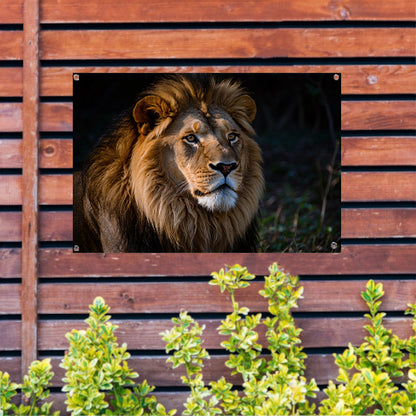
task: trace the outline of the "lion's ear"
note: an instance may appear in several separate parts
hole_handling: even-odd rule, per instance
[[[170,115],[171,110],[167,102],[161,98],[154,95],[150,95],[143,98],[137,102],[133,110],[133,116],[138,126],[139,132],[145,135],[149,133],[156,125],[158,121]]]
[[[242,95],[238,100],[238,106],[242,108],[246,116],[250,123],[253,122],[257,112],[257,109],[255,101],[249,96],[247,95]]]

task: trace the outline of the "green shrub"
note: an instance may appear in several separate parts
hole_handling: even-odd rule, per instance
[[[237,265],[213,274],[210,282],[229,294],[233,310],[222,322],[218,329],[219,333],[227,337],[221,344],[230,355],[226,363],[232,374],[241,375],[242,388],[235,387],[223,377],[206,385],[203,379],[204,360],[209,359],[209,354],[202,346],[203,328],[186,312],[181,312],[178,318],[172,318],[174,326],[161,334],[166,343],[166,351],[173,354],[167,359],[175,368],[184,365],[186,372],[181,381],[191,389],[182,414],[195,416],[222,415],[301,415],[305,414],[338,415],[368,414],[383,415],[416,415],[416,335],[404,341],[383,326],[384,313],[380,312],[381,298],[384,294],[382,285],[370,280],[362,296],[369,309],[369,324],[364,327],[369,334],[358,348],[351,345],[341,354],[335,354],[335,364],[340,368],[336,384],[332,380],[322,392],[326,395],[317,408],[310,399],[315,398],[318,387],[313,379],[308,381],[304,376],[306,354],[302,350],[300,338],[301,329],[296,328],[291,312],[304,292],[296,276],[290,276],[273,263],[260,293],[268,302],[268,317],[263,318],[261,314],[251,314],[248,308],[239,305],[235,298],[235,291],[246,288],[255,277],[243,267]],[[176,410],[168,411],[150,394],[154,388],[145,381],[137,385],[133,380],[139,376],[129,368],[127,362],[130,356],[125,345],[119,346],[114,332],[117,327],[110,322],[109,309],[102,298],[97,297],[90,309],[86,330],[74,330],[66,335],[71,345],[60,366],[66,370],[63,391],[67,392],[67,409],[74,415],[174,415]],[[59,412],[51,412],[52,402],[44,402],[49,396],[48,387],[53,376],[50,359],[33,362],[22,384],[10,383],[9,374],[0,372],[0,416],[8,415],[59,416]],[[260,345],[258,331],[261,325],[265,325],[267,346]],[[24,404],[17,406],[11,400],[21,390]],[[416,333],[416,305],[410,305],[409,314],[413,315],[413,328]],[[398,378],[406,376],[406,380],[398,387]]]
[[[59,416],[59,411],[51,413],[51,407],[54,402],[45,402],[39,407],[38,405],[40,401],[45,401],[49,396],[49,392],[48,388],[50,380],[54,374],[51,370],[50,358],[42,361],[34,361],[29,368],[28,374],[24,376],[24,380],[22,384],[10,383],[8,373],[4,373],[0,371],[0,416],[11,414],[20,415],[55,416]],[[18,407],[10,401],[16,395],[18,389],[21,389],[23,400],[26,404],[22,404]]]
[[[218,328],[219,333],[229,338],[221,344],[231,355],[225,365],[231,369],[231,375],[240,374],[243,380],[242,391],[236,388],[223,377],[219,381],[210,383],[209,387],[205,386],[202,375],[203,359],[209,359],[209,353],[202,346],[202,328],[185,312],[181,313],[179,319],[173,319],[174,328],[161,334],[166,343],[166,353],[174,351],[169,360],[176,367],[184,364],[187,374],[182,381],[192,389],[185,407],[184,415],[291,415],[314,414],[315,406],[307,397],[316,397],[317,386],[314,380],[308,381],[303,377],[305,354],[302,350],[299,337],[301,330],[295,327],[290,311],[297,306],[297,300],[302,296],[303,288],[298,286],[298,277],[287,275],[274,263],[269,269],[270,275],[265,278],[264,289],[259,292],[268,302],[269,317],[263,320],[261,314],[250,315],[248,308],[239,306],[234,297],[235,290],[247,287],[254,276],[248,273],[247,269],[238,265],[212,274],[213,278],[210,283],[220,287],[221,292],[227,291],[231,299],[233,310]],[[401,340],[381,324],[385,314],[379,312],[383,290],[382,285],[370,280],[362,295],[371,313],[365,315],[371,322],[365,326],[369,335],[360,347],[349,346],[343,354],[335,355],[335,363],[339,368],[338,385],[331,381],[324,391],[328,398],[321,401],[319,415],[351,415],[364,414],[387,415],[416,415],[415,335],[408,340]],[[258,343],[258,325],[265,325],[267,345],[263,346]],[[408,369],[408,383],[402,383],[401,391],[394,383],[395,379],[404,375],[403,370]],[[270,357],[266,360],[261,354],[264,349],[268,349]],[[416,306],[410,304],[411,308],[408,312],[415,317]],[[416,318],[412,324],[416,331]]]
[[[152,396],[147,395],[155,388],[148,385],[146,381],[135,387],[134,379],[139,376],[127,366],[127,361],[130,357],[126,343],[119,347],[114,332],[117,326],[108,321],[111,316],[107,315],[109,308],[101,297],[97,297],[90,307],[90,313],[86,321],[89,327],[85,330],[74,330],[66,335],[70,345],[68,353],[64,357],[61,367],[67,370],[65,374],[63,391],[67,392],[67,409],[75,416],[84,414],[103,415],[167,415],[165,408]]]

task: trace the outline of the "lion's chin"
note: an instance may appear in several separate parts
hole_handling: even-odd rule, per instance
[[[206,194],[196,194],[196,197],[199,204],[205,208],[210,211],[221,211],[223,212],[228,211],[234,207],[236,203],[238,196],[236,192],[228,186],[221,186],[215,190]]]

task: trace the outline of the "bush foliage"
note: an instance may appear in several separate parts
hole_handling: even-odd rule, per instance
[[[368,335],[360,346],[349,345],[342,354],[334,354],[335,363],[340,370],[336,382],[331,381],[323,391],[325,396],[316,407],[316,394],[319,390],[315,380],[307,380],[304,375],[306,354],[302,350],[300,338],[301,329],[296,328],[291,312],[304,292],[296,276],[290,276],[273,263],[260,293],[268,302],[268,313],[265,318],[260,314],[250,314],[249,308],[239,305],[235,298],[235,291],[247,288],[255,277],[239,264],[212,274],[211,284],[228,293],[232,304],[232,312],[221,323],[217,331],[226,338],[221,345],[230,354],[226,363],[231,375],[240,374],[242,386],[232,386],[225,375],[218,380],[205,384],[203,377],[204,360],[209,359],[209,353],[203,346],[203,328],[186,311],[172,319],[173,327],[161,334],[173,369],[184,365],[186,373],[181,380],[190,390],[182,415],[335,415],[373,414],[378,415],[416,415],[416,335],[403,340],[382,325],[385,314],[380,311],[383,286],[370,280],[361,295],[370,310],[365,316],[369,322],[365,327]],[[60,366],[66,370],[63,390],[67,396],[67,410],[73,415],[174,415],[176,410],[167,411],[150,393],[155,389],[145,381],[136,385],[137,373],[130,369],[127,362],[130,356],[125,344],[119,346],[114,332],[117,327],[110,322],[109,308],[101,297],[97,297],[91,305],[86,330],[74,330],[66,335],[70,346]],[[50,359],[33,362],[22,384],[12,383],[8,374],[0,371],[0,415],[59,415],[59,411],[52,412],[53,403],[48,401],[50,381],[53,375]],[[260,345],[258,329],[265,325],[267,345]],[[413,328],[416,333],[416,305],[410,305],[408,313],[413,315]],[[23,404],[17,406],[12,400],[20,392]]]

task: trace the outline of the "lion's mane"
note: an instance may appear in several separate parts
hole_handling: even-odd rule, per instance
[[[126,113],[111,132],[104,136],[94,150],[81,174],[74,176],[74,242],[82,252],[241,252],[254,251],[257,243],[256,216],[264,186],[264,181],[261,166],[262,161],[260,149],[252,138],[255,134],[247,114],[253,101],[246,94],[239,84],[230,80],[216,81],[213,77],[183,76],[171,76],[159,80],[142,97],[152,97],[138,102],[133,110]],[[238,125],[247,137],[242,154],[244,167],[243,178],[235,205],[228,211],[209,210],[198,204],[193,195],[172,185],[169,179],[169,166],[160,159],[164,150],[161,140],[174,119],[185,109],[193,106],[207,110],[213,105],[226,111]],[[142,102],[146,102],[146,108],[141,108]]]

